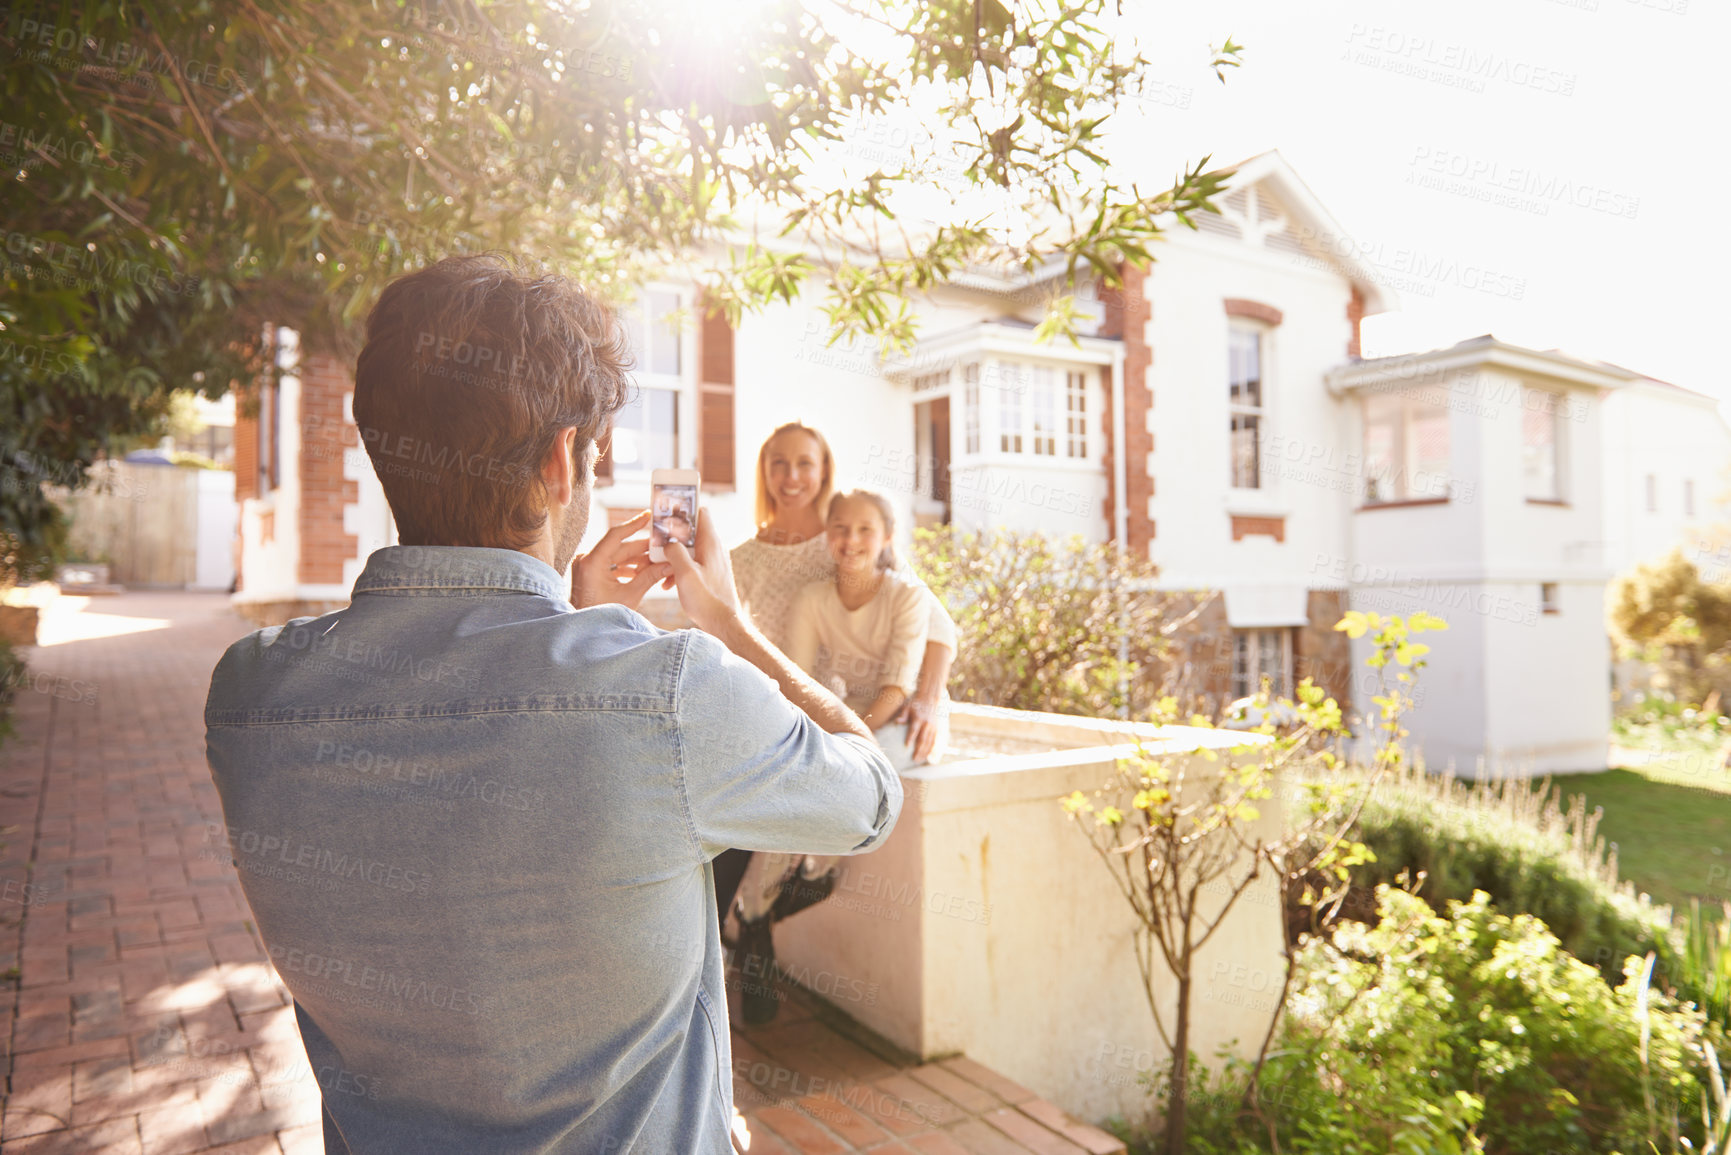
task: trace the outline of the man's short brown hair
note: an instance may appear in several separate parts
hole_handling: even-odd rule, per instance
[[[452,257],[394,281],[386,288],[366,321],[366,344],[357,358],[353,412],[364,445],[386,495],[403,544],[475,546],[521,549],[532,543],[547,518],[548,500],[539,470],[561,429],[575,426],[578,477],[586,473],[589,443],[600,438],[628,399],[630,352],[613,311],[560,276],[526,276],[499,254]]]

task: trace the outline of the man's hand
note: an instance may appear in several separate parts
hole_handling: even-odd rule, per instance
[[[629,520],[609,529],[589,553],[575,559],[574,604],[579,608],[611,603],[637,609],[647,591],[657,582],[669,577],[674,570],[665,563],[651,562],[648,557],[648,537],[628,542],[630,536],[648,525],[650,512],[646,509]]]
[[[708,633],[716,633],[741,612],[734,583],[729,555],[717,536],[707,510],[699,509],[695,553],[688,552],[681,542],[669,541],[664,547],[664,553],[671,566],[674,582],[682,608],[694,625]]]
[[[907,723],[906,743],[912,750],[912,761],[916,764],[927,760],[932,752],[938,736],[937,715],[938,703],[936,699],[914,696],[907,699],[890,721]]]

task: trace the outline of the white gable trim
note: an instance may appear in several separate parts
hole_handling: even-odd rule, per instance
[[[1362,292],[1366,316],[1399,310],[1398,294],[1379,282],[1375,271],[1352,256],[1350,250],[1343,255],[1336,240],[1351,236],[1332,216],[1277,149],[1253,156],[1236,167],[1229,188],[1233,191],[1267,182],[1277,198],[1296,219],[1293,223],[1301,230],[1328,241],[1318,247],[1321,255],[1334,264]]]

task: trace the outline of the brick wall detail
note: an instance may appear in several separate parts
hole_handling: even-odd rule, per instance
[[[283,436],[301,436],[300,475],[300,553],[297,580],[305,584],[342,584],[344,563],[358,555],[358,537],[344,531],[344,507],[359,502],[359,482],[343,478],[345,450],[359,447],[358,431],[345,417],[345,397],[353,391],[352,371],[343,362],[326,353],[306,354],[300,371],[301,419],[299,430],[284,428]]]

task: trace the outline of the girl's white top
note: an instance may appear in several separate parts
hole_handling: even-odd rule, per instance
[[[806,585],[817,582],[833,585],[837,569],[825,536],[821,534],[795,545],[775,545],[753,537],[733,549],[730,554],[737,590],[752,622],[776,648],[788,652],[790,617],[795,598]],[[940,644],[957,651],[957,630],[940,600],[904,565],[893,573],[918,587],[927,610],[926,641]]]
[[[929,619],[924,600],[929,591],[907,574],[886,570],[876,594],[862,606],[851,610],[842,603],[836,582],[809,583],[796,596],[790,614],[787,656],[819,682],[833,689],[855,713],[865,714],[884,688],[894,686],[912,697],[924,653]]]

